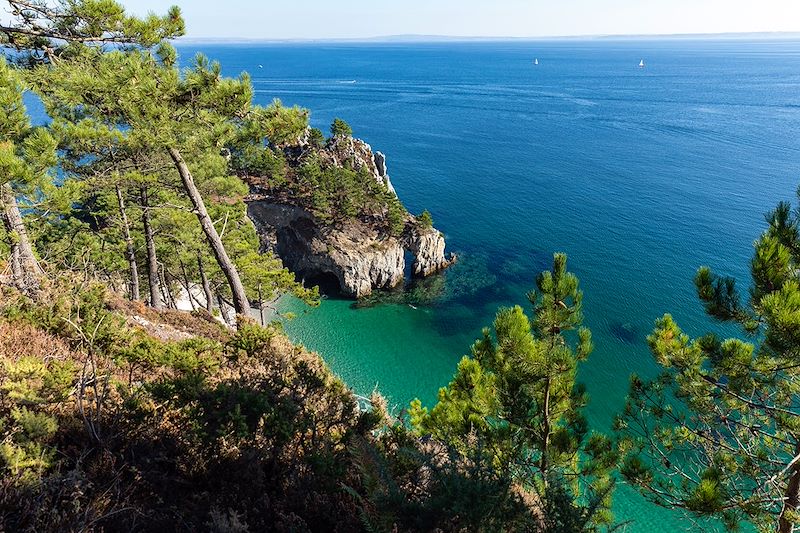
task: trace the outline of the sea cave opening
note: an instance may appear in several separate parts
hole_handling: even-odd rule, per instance
[[[318,285],[320,294],[328,296],[338,296],[342,293],[340,282],[336,275],[328,271],[324,272],[314,272],[305,274],[302,279],[304,287],[311,288]]]
[[[410,251],[406,249],[404,252],[404,286],[409,286],[414,280],[413,270],[413,266],[416,260],[416,256]]]

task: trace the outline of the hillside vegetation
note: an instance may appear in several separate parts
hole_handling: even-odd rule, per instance
[[[414,531],[537,528],[536,515],[506,478],[486,464],[467,462],[441,442],[419,439],[387,414],[384,400],[376,393],[363,405],[315,354],[288,342],[277,323],[265,328],[243,320],[235,332],[223,327],[205,312],[154,311],[119,300],[100,286],[64,282],[45,288],[48,304],[36,304],[15,290],[4,289],[0,315],[0,474],[0,524],[7,531],[199,531],[335,531],[390,530]]]
[[[232,153],[232,167],[235,173],[257,191],[261,191],[275,201],[305,207],[320,220],[331,224],[356,219],[375,225],[394,235],[400,234],[409,215],[390,186],[388,179],[378,175],[372,151],[363,141],[353,138],[350,126],[340,119],[335,119],[331,126],[331,135],[327,139],[321,130],[309,127],[309,111],[297,107],[287,108],[277,100],[264,110],[272,124],[266,134],[270,141],[267,145],[244,143]]]

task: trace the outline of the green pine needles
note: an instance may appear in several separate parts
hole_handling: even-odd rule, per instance
[[[493,330],[485,329],[483,337],[473,345],[471,355],[463,358],[451,383],[439,391],[439,402],[430,410],[422,407],[418,399],[411,403],[410,416],[412,426],[418,434],[433,436],[451,444],[462,453],[468,453],[478,441],[482,444],[485,461],[498,467],[525,493],[537,495],[543,501],[563,498],[566,490],[575,501],[577,516],[584,512],[590,515],[580,530],[593,530],[613,523],[610,507],[614,480],[610,475],[618,457],[609,437],[590,431],[582,412],[588,401],[584,387],[576,382],[577,365],[587,358],[592,349],[590,331],[582,326],[582,296],[577,278],[566,269],[567,255],[555,254],[552,269],[539,275],[536,290],[528,295],[533,309],[531,320],[520,306],[498,310]]]
[[[747,521],[766,531],[791,532],[797,522],[797,509],[800,498],[800,413],[797,402],[800,386],[800,215],[784,202],[767,216],[768,228],[756,243],[751,267],[752,283],[746,303],[738,291],[734,280],[701,268],[695,279],[698,295],[710,316],[741,326],[745,338],[720,339],[711,334],[694,340],[684,333],[669,314],[658,320],[648,342],[656,360],[665,370],[657,380],[644,381],[634,375],[627,406],[617,423],[627,454],[621,473],[640,488],[650,499],[663,506],[682,509],[699,518],[720,518],[731,531]]]

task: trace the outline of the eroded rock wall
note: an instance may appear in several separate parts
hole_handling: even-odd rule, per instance
[[[253,201],[248,204],[248,214],[253,221],[261,238],[262,249],[272,251],[282,259],[284,265],[300,277],[328,274],[336,277],[343,295],[356,298],[368,295],[375,289],[389,289],[403,282],[404,276],[404,247],[398,238],[382,236],[378,231],[358,221],[335,227],[320,223],[307,210],[297,207],[271,203],[267,201]]]
[[[425,277],[445,269],[455,261],[455,256],[446,256],[444,235],[434,228],[423,228],[412,215],[408,214],[401,237],[390,235],[383,225],[356,219],[334,223],[322,222],[306,209],[292,203],[284,196],[279,200],[257,192],[258,187],[251,184],[254,193],[248,199],[248,214],[260,235],[262,251],[271,251],[281,258],[285,266],[297,274],[299,278],[327,275],[337,278],[342,295],[358,298],[368,295],[375,289],[388,289],[400,284],[404,281],[405,251],[411,252],[415,258],[411,268],[415,277]],[[332,138],[318,153],[325,163],[340,166],[347,164],[360,168],[365,167],[374,178],[396,194],[387,172],[386,157],[380,152],[373,152],[370,146],[362,140],[349,137]],[[288,148],[286,154],[296,158],[307,146]]]
[[[412,267],[414,276],[425,277],[438,272],[452,265],[456,260],[455,256],[445,254],[445,240],[443,234],[434,228],[419,228],[412,224],[407,228],[404,240],[405,247],[416,257]]]

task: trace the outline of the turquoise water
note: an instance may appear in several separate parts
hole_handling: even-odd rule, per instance
[[[368,393],[376,386],[399,408],[416,396],[432,403],[439,387],[447,383],[459,359],[501,305],[524,304],[536,274],[549,266],[553,251],[568,252],[571,269],[580,277],[585,294],[586,323],[593,331],[596,349],[579,374],[591,393],[590,418],[595,428],[606,429],[623,403],[631,371],[650,376],[656,370],[644,340],[655,319],[668,311],[693,335],[716,326],[705,318],[693,292],[692,277],[700,264],[746,279],[752,242],[764,228],[762,214],[780,200],[791,199],[800,178],[800,42],[648,41],[572,41],[551,43],[228,45],[180,46],[185,58],[198,49],[221,61],[227,74],[250,71],[260,104],[276,98],[312,109],[312,124],[325,129],[335,116],[348,120],[357,135],[387,155],[390,175],[401,199],[413,213],[428,208],[462,263],[411,296],[417,310],[403,302],[356,309],[349,301],[330,299],[286,325],[292,338],[317,351],[357,392]],[[635,520],[629,531],[673,531],[681,525],[672,513],[644,504],[640,496],[625,487],[618,494],[618,517]],[[636,68],[643,57],[648,67]]]

